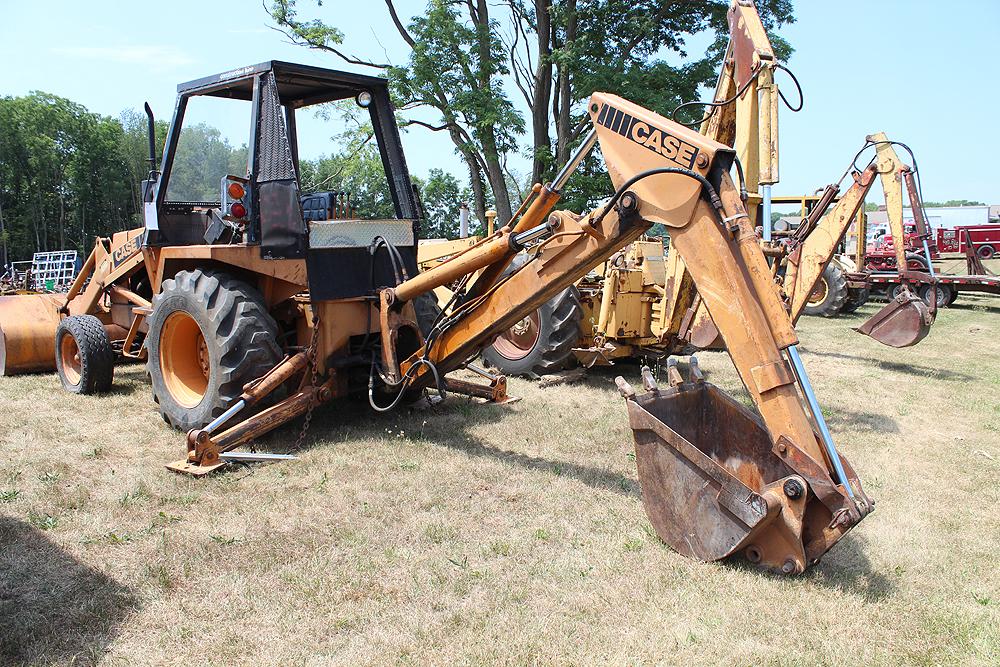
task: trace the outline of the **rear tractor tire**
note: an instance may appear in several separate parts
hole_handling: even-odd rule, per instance
[[[164,280],[159,293],[154,297],[146,343],[148,354],[147,366],[155,400],[165,421],[175,427],[184,431],[205,426],[233,404],[242,392],[245,384],[264,375],[282,359],[282,352],[278,342],[278,326],[269,313],[260,294],[252,287],[221,272],[199,269],[177,273],[172,279]]]
[[[916,253],[909,252],[905,254],[908,269],[911,270],[924,272],[928,272],[929,268],[928,261],[924,255]]]
[[[57,327],[55,337],[56,369],[63,387],[68,391],[79,394],[105,393],[111,389],[113,379],[115,355],[112,345],[101,321],[92,315],[70,316],[62,320]]]
[[[805,314],[827,317],[833,317],[840,313],[848,297],[847,283],[842,268],[832,261],[826,268],[817,283],[804,309]]]
[[[572,350],[581,338],[581,327],[582,311],[579,291],[575,286],[571,286],[548,301],[536,311],[502,333],[482,354],[483,362],[505,374],[525,376],[533,379],[566,368],[572,360]]]

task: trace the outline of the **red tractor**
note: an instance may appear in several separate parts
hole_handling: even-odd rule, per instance
[[[884,230],[879,230],[873,239],[872,243],[868,244],[865,257],[865,269],[871,271],[896,271],[896,263],[895,248],[893,236]],[[928,269],[927,260],[922,253],[922,241],[916,230],[916,226],[912,223],[905,225],[904,241],[906,254],[907,268],[913,270],[924,271]],[[932,259],[940,259],[937,243],[930,242],[929,248]]]

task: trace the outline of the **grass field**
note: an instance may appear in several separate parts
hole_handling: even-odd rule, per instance
[[[940,315],[929,337],[916,348],[894,351],[850,331],[879,306],[871,303],[855,316],[834,319],[804,318],[800,325],[803,355],[836,440],[862,478],[877,510],[804,576],[782,579],[739,564],[699,564],[676,554],[656,539],[641,507],[625,411],[612,383],[617,371],[637,381],[637,365],[594,373],[583,384],[542,389],[527,381],[511,381],[511,392],[525,400],[509,406],[476,405],[456,397],[431,410],[375,416],[361,404],[341,403],[318,410],[306,448],[295,462],[244,468],[198,480],[169,473],[162,464],[180,457],[182,437],[161,423],[140,366],[119,368],[111,397],[81,397],[61,392],[54,374],[0,379],[0,664],[214,665],[441,664],[997,665],[1000,660],[1000,299],[964,297]],[[699,356],[711,382],[733,391],[739,383],[724,353]],[[284,452],[297,435],[298,423],[261,442],[263,449]]]

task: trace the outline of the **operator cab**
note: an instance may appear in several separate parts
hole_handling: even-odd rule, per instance
[[[278,61],[266,61],[179,85],[174,115],[166,138],[160,169],[144,185],[146,244],[153,246],[200,245],[258,245],[263,260],[307,260],[312,297],[320,299],[349,298],[369,294],[377,284],[395,284],[395,274],[416,274],[415,253],[419,208],[406,164],[385,79]],[[350,99],[368,114],[386,178],[385,187],[395,217],[357,218],[350,193],[334,191],[309,193],[301,191],[296,112],[309,106]],[[218,131],[203,124],[184,124],[190,102],[196,98],[235,99],[232,111],[249,110],[250,124],[246,146],[219,161],[204,147],[185,145],[186,138],[206,134],[218,144]],[[191,162],[210,173],[199,182],[188,173]],[[373,252],[379,247],[386,247],[388,252]]]

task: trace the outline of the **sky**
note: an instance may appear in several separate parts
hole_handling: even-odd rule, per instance
[[[997,115],[1000,104],[1000,87],[994,68],[1000,0],[793,0],[796,22],[777,31],[797,49],[787,64],[804,88],[805,104],[801,113],[780,112],[780,183],[773,188],[776,195],[797,195],[814,191],[842,174],[868,134],[881,130],[915,150],[926,200],[970,199],[1000,205],[1000,185],[990,158],[1000,149]],[[66,97],[98,113],[115,116],[148,100],[159,118],[170,118],[178,83],[273,58],[373,74],[367,69],[347,66],[330,55],[295,46],[273,28],[260,0],[174,0],[158,4],[103,0],[0,0],[0,95],[21,95],[36,89]],[[325,0],[319,9],[313,0],[298,0],[302,18],[320,17],[345,32],[345,52],[400,64],[406,60],[407,48],[392,28],[384,3]],[[411,172],[424,176],[434,166],[465,175],[446,135],[413,128],[402,136]],[[335,149],[327,139],[339,129],[316,118],[299,121],[303,157],[315,157]],[[229,114],[205,108],[205,118],[219,126],[235,145],[246,142],[247,122],[241,111]],[[425,0],[399,0],[400,14],[414,16],[426,5]],[[794,103],[795,89],[782,72],[778,84]],[[514,161],[515,171],[528,172],[528,160]],[[693,50],[705,41],[696,37],[690,43]],[[156,11],[149,19],[143,12],[144,6]]]

